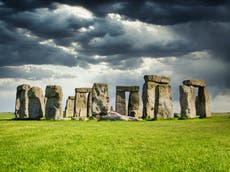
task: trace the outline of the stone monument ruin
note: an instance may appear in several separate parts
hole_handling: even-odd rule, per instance
[[[73,117],[74,115],[74,105],[75,97],[73,96],[69,96],[66,101],[66,104],[64,113],[63,117]]]
[[[75,93],[74,110],[74,117],[82,118],[86,118],[87,117],[92,116],[92,110],[91,112],[92,104],[92,88],[77,88],[75,89]],[[87,94],[88,92],[88,96]]]
[[[197,116],[195,115],[199,115],[202,118],[209,117],[211,116],[210,107],[210,103],[208,91],[206,87],[206,83],[204,81],[198,80],[184,80],[182,85],[179,86],[180,99],[181,113],[181,117],[186,118],[193,118]],[[198,94],[195,99],[195,88],[193,87],[197,87],[198,89]]]
[[[126,115],[134,117],[140,117],[140,103],[139,90],[139,86],[117,86],[116,89],[116,112],[117,112],[122,115]],[[128,102],[128,112],[127,114],[126,105],[126,101],[125,92],[130,92]]]
[[[45,114],[45,102],[42,90],[40,87],[33,87],[28,91],[29,103],[28,107],[29,113],[29,118],[32,119],[38,119],[42,118]]]
[[[28,96],[28,92],[30,88],[30,85],[24,84],[17,86],[16,98],[15,109],[15,117],[18,118],[22,119],[24,118],[28,118],[29,115],[28,110],[28,105],[29,101]]]
[[[144,78],[145,82],[143,86],[142,101],[143,99],[143,118],[156,118],[154,119],[161,118],[173,118],[173,109],[172,94],[172,90],[170,84],[169,86],[170,80],[170,78],[164,76],[150,75],[145,75]]]
[[[45,113],[46,119],[60,119],[62,116],[62,97],[63,99],[62,87],[57,85],[48,85],[47,87],[46,85],[45,96],[47,98],[46,102]]]
[[[93,116],[100,115],[107,115],[109,111],[110,105],[109,100],[109,96],[108,85],[103,83],[95,83],[93,84],[92,93],[92,114]]]

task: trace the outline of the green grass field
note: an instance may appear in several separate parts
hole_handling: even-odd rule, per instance
[[[230,114],[215,116],[208,119],[172,120],[145,121],[133,122],[118,122],[102,121],[98,122],[93,120],[88,122],[78,121],[47,121],[11,120],[14,116],[9,113],[0,113],[0,171],[174,171],[208,171],[223,171],[230,172]]]

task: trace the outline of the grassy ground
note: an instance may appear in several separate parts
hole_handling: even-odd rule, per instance
[[[75,121],[21,121],[9,120],[14,116],[3,112],[0,116],[0,171],[192,171],[209,171],[230,171],[230,115],[214,116],[208,119],[176,120],[165,120],[153,121],[133,122],[87,121],[89,122]]]

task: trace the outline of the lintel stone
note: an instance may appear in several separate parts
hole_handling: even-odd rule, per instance
[[[116,91],[123,92],[129,91],[130,92],[138,92],[139,90],[139,86],[116,86]]]
[[[183,84],[187,86],[201,87],[205,87],[206,85],[206,83],[204,81],[200,80],[185,80],[184,79]]]
[[[92,88],[83,87],[81,88],[75,88],[75,92],[83,93],[87,93],[92,92]]]
[[[162,84],[166,84],[170,83],[170,79],[171,80],[169,77],[154,75],[145,75],[144,78],[145,82],[154,82]]]

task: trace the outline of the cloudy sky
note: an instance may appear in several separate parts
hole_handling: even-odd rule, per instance
[[[109,88],[112,106],[114,106],[115,85],[138,85],[142,87],[144,81],[142,77],[146,74],[162,75],[171,77],[171,84],[173,88],[174,111],[179,112],[178,98],[179,94],[178,87],[184,79],[201,79],[206,81],[211,98],[211,111],[230,111],[230,3],[223,0],[214,1],[204,0],[189,0],[185,1],[173,0],[144,0],[140,1],[110,0],[81,0],[77,1],[65,0],[52,1],[48,0],[0,0],[0,111],[14,111],[16,89],[17,85],[24,83],[44,88],[49,84],[57,84],[63,86],[64,99],[70,95],[74,95],[74,88],[86,86],[91,87],[94,82],[104,82],[109,84]]]

